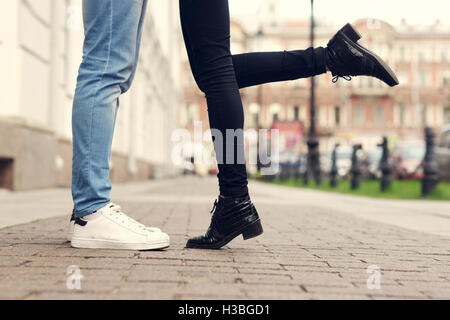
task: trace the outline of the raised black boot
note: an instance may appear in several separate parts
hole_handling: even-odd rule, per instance
[[[218,249],[225,245],[238,236],[242,234],[245,240],[255,237],[263,233],[262,226],[256,209],[248,196],[238,198],[219,198],[219,200],[215,200],[213,208],[211,211],[212,215],[210,226],[205,235],[189,239],[185,248],[212,249]]]
[[[337,81],[339,77],[350,80],[352,76],[359,76],[361,75],[374,77],[384,82],[390,86],[394,86],[399,84],[397,77],[388,65],[379,57],[374,53],[360,45],[356,42],[362,37],[350,24],[346,24],[342,29],[340,29],[328,43],[326,50],[326,64],[334,77],[333,82]]]

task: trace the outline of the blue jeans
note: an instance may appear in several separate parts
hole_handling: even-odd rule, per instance
[[[85,35],[83,50],[83,57],[79,70],[73,106],[72,119],[73,147],[72,182],[72,193],[76,217],[82,217],[91,213],[110,202],[111,183],[109,179],[109,165],[114,127],[119,104],[119,96],[128,90],[135,74],[139,52],[140,42],[147,0],[83,0],[83,16]]]

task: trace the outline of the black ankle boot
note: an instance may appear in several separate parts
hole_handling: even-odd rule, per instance
[[[381,80],[390,86],[394,86],[399,84],[397,77],[388,65],[379,57],[374,53],[358,44],[357,41],[362,37],[350,24],[346,24],[342,29],[338,31],[332,39],[328,43],[326,50],[326,64],[334,77],[333,82],[337,81],[339,77],[350,80],[352,76],[357,76],[362,75],[375,77]]]
[[[189,239],[186,245],[187,248],[210,249],[219,249],[241,234],[245,240],[255,237],[263,233],[261,223],[256,209],[248,196],[238,198],[220,198],[214,202],[214,206],[210,213],[213,213],[210,226],[205,235]]]

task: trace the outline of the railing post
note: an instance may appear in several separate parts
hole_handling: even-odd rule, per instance
[[[352,163],[350,171],[351,177],[351,188],[352,190],[359,189],[362,171],[361,170],[360,162],[358,159],[357,154],[358,150],[362,149],[362,144],[358,144],[353,146],[352,155]]]
[[[381,144],[378,144],[379,147],[382,147],[382,156],[380,160],[379,167],[381,171],[382,175],[381,174],[380,185],[381,191],[383,192],[388,188],[391,186],[391,180],[392,182],[391,176],[392,170],[390,166],[389,159],[389,155],[388,142],[387,137],[383,137],[383,140]]]
[[[423,197],[427,196],[435,189],[438,182],[438,166],[435,153],[435,134],[431,127],[425,127],[425,133],[426,151],[423,163],[422,193]]]
[[[332,152],[331,158],[331,162],[330,179],[330,185],[332,188],[336,188],[338,183],[338,177],[337,158],[337,149],[339,146],[339,144],[336,144]]]

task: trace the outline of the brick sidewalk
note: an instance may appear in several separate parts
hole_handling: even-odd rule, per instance
[[[115,198],[127,213],[147,225],[159,226],[171,235],[171,247],[164,251],[139,252],[104,250],[73,249],[65,240],[68,217],[37,221],[0,230],[0,298],[39,299],[342,299],[376,299],[393,298],[450,299],[450,238],[413,231],[394,226],[366,220],[346,214],[334,212],[331,204],[328,211],[308,204],[281,201],[278,195],[286,190],[275,186],[270,189],[253,188],[252,196],[263,220],[265,235],[248,241],[237,239],[221,250],[202,251],[183,248],[187,238],[204,232],[210,220],[209,213],[217,187],[214,179],[183,178],[169,181],[148,189],[144,183],[129,196],[125,195]],[[68,265],[78,265],[82,273],[81,290],[67,290],[66,285]],[[380,289],[368,289],[366,281],[370,275],[366,269],[374,264],[381,269]],[[300,196],[303,191],[296,190]]]

